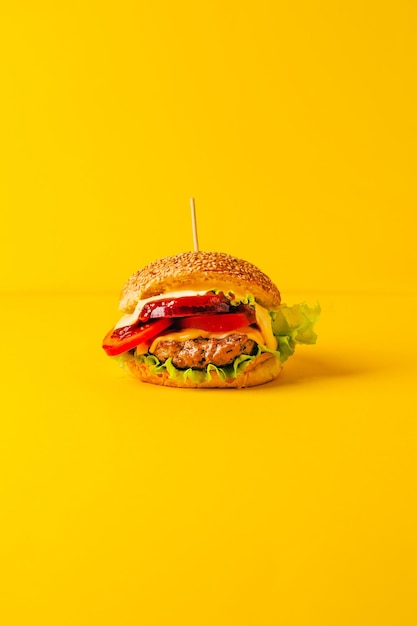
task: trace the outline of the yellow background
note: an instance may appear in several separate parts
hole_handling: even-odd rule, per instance
[[[6,625],[144,625],[413,625],[417,624],[416,576],[416,313],[416,7],[412,1],[294,2],[49,2],[2,2],[0,9],[0,132],[2,384],[0,451],[0,620]],[[122,373],[101,351],[101,338],[116,320],[119,288],[132,272],[155,258],[192,248],[188,197],[196,196],[200,248],[225,251],[255,262],[277,282],[287,303],[320,300],[323,310],[317,347],[300,347],[276,383],[245,391],[178,391],[139,384]]]

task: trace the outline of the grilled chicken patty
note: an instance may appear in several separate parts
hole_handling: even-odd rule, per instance
[[[185,369],[190,368],[202,370],[209,364],[213,364],[220,367],[232,364],[235,358],[243,354],[252,355],[256,350],[256,343],[245,335],[235,334],[231,334],[221,339],[213,338],[202,338],[190,339],[183,342],[179,342],[172,340],[163,340],[159,342],[155,350],[154,354],[161,362],[165,362],[170,357],[174,366],[180,369]]]

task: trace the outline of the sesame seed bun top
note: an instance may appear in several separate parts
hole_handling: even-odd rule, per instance
[[[235,291],[240,294],[252,294],[261,305],[270,310],[276,309],[280,303],[280,294],[275,284],[259,268],[248,262],[225,253],[200,251],[198,252],[186,252],[156,260],[139,270],[129,278],[122,290],[119,308],[126,313],[133,311],[138,300],[169,292],[183,290],[203,290],[218,289],[226,291]]]

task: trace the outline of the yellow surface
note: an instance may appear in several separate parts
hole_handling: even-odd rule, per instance
[[[57,2],[3,2],[0,7],[1,111],[0,198],[2,213],[0,236],[1,393],[0,472],[0,622],[6,626],[208,625],[231,626],[415,626],[417,618],[416,582],[417,307],[416,270],[416,11],[414,2],[235,2]],[[277,282],[287,303],[320,300],[323,310],[317,347],[300,347],[275,384],[242,391],[181,391],[142,385],[126,376],[101,350],[101,339],[117,318],[118,291],[128,275],[152,259],[192,248],[188,198],[197,197],[200,248],[222,250],[254,261]]]
[[[141,384],[124,374],[100,349],[100,341],[113,310],[113,298],[103,295],[2,298],[2,310],[17,329],[36,328],[29,347],[23,347],[11,332],[2,347],[7,355],[6,388],[7,410],[3,412],[1,439],[2,569],[0,604],[4,624],[83,625],[121,624],[330,625],[415,625],[417,618],[415,562],[417,555],[416,458],[417,298],[398,297],[388,315],[374,313],[381,305],[378,297],[322,296],[323,315],[317,347],[300,347],[276,383],[247,390],[177,390]],[[47,349],[37,349],[47,336]]]

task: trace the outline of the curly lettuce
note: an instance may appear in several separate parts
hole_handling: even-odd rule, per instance
[[[309,307],[305,302],[291,306],[281,304],[278,310],[270,312],[272,323],[272,330],[278,342],[278,350],[280,354],[280,361],[282,365],[294,352],[297,344],[315,344],[317,339],[317,335],[314,328],[319,319],[321,311],[320,305],[318,303],[313,307]]]

